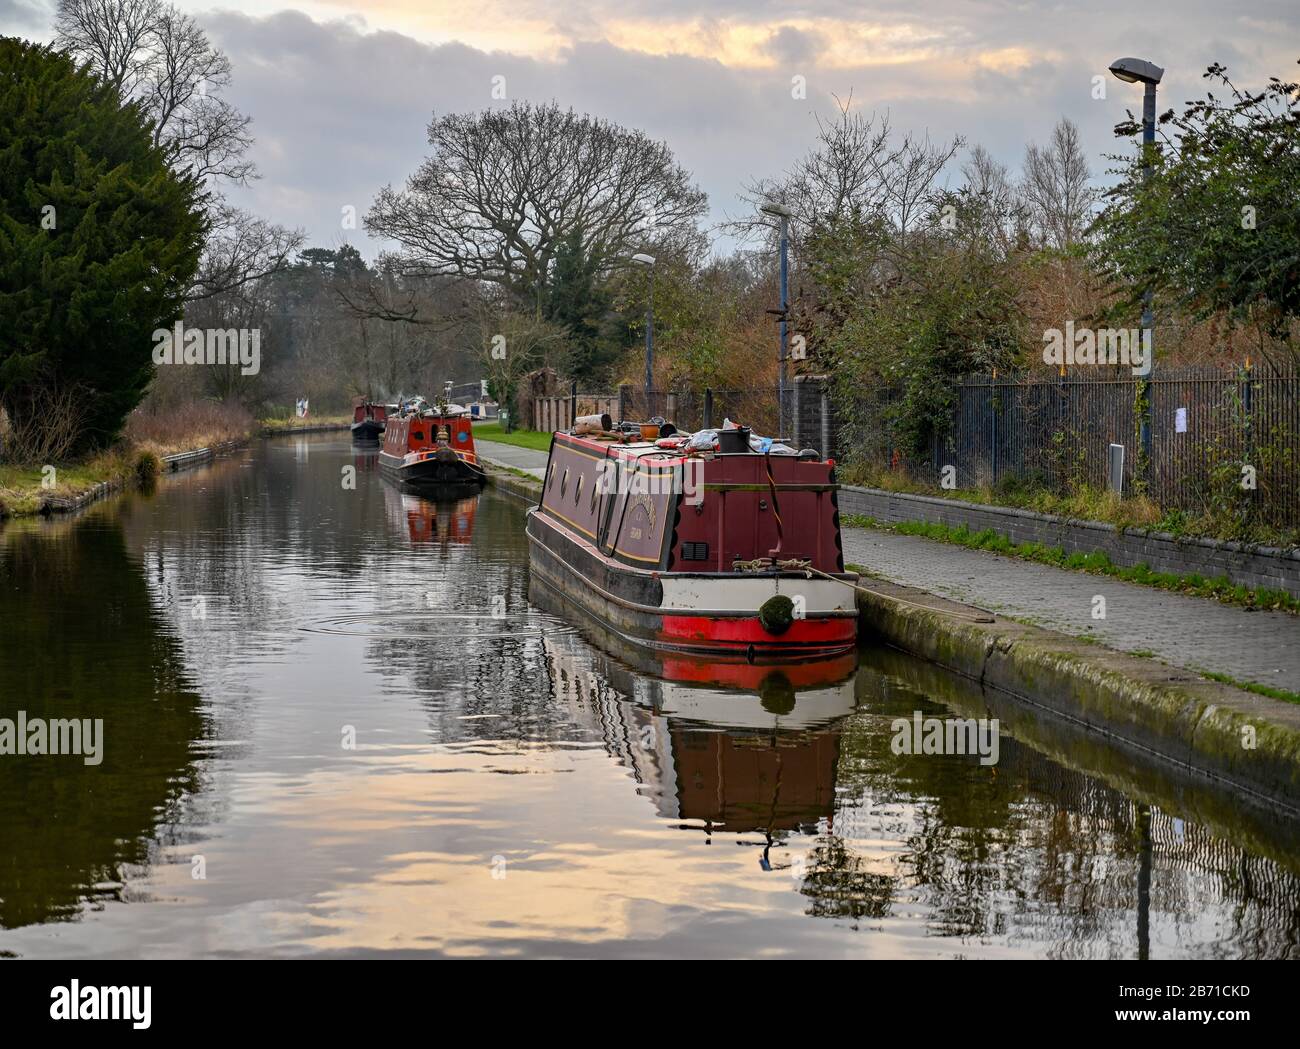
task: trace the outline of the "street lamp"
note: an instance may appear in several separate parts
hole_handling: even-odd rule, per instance
[[[784,436],[785,394],[787,375],[788,343],[788,223],[793,213],[787,208],[775,202],[769,201],[760,206],[760,212],[779,218],[780,222],[780,302],[779,319],[780,329],[778,391],[778,440]]]
[[[647,254],[639,253],[632,256],[631,261],[635,263],[649,267],[650,273],[649,291],[646,318],[646,352],[645,375],[646,410],[652,414],[650,403],[650,399],[653,381],[653,303],[654,277],[656,258]]]
[[[1143,171],[1144,180],[1151,176],[1151,151],[1154,147],[1156,112],[1156,90],[1165,70],[1146,60],[1129,57],[1118,59],[1109,66],[1110,72],[1123,82],[1144,84],[1142,145],[1144,157]],[[1143,293],[1143,308],[1141,321],[1147,354],[1148,372],[1146,376],[1147,387],[1139,428],[1144,474],[1149,482],[1151,469],[1152,423],[1152,394],[1151,383],[1155,365],[1153,319],[1153,295],[1149,286]]]

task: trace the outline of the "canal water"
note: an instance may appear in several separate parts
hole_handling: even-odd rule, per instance
[[[102,762],[72,756],[0,755],[0,956],[307,956],[432,953],[463,956],[806,956],[1283,957],[1300,955],[1300,832],[1291,818],[1254,808],[1218,789],[891,651],[864,647],[855,659],[721,680],[706,667],[624,653],[530,586],[522,502],[496,491],[438,505],[398,491],[344,434],[271,440],[64,521],[10,523],[0,534],[0,717],[103,719]],[[972,755],[895,754],[893,721],[920,718],[1001,718],[996,765]]]

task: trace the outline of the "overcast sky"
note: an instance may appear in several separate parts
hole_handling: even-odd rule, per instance
[[[1095,0],[1082,4],[1000,0],[982,2],[730,0],[708,4],[683,0],[594,0],[562,4],[537,0],[384,0],[286,5],[275,0],[239,0],[214,10],[209,3],[179,0],[178,6],[196,15],[234,64],[230,100],[254,118],[254,158],[263,176],[253,187],[231,193],[237,203],[275,221],[306,230],[313,244],[332,246],[347,241],[374,256],[364,230],[342,230],[340,212],[349,204],[363,215],[379,186],[403,181],[426,153],[426,127],[432,114],[508,105],[511,99],[550,100],[641,129],[667,141],[710,198],[713,220],[737,213],[740,184],[753,177],[777,175],[812,144],[815,113],[831,113],[836,95],[868,110],[889,111],[894,127],[946,139],[959,133],[1017,171],[1027,141],[1045,141],[1061,115],[1078,123],[1098,178],[1124,108],[1140,106],[1140,89],[1105,75],[1111,59],[1130,54],[1167,67],[1160,100],[1162,110],[1203,92],[1201,74],[1211,61],[1225,62],[1239,82],[1258,86],[1269,74],[1294,79],[1300,72],[1300,4],[1293,0],[1156,0]],[[0,0],[0,33],[49,40],[53,0]],[[491,99],[493,76],[505,76],[507,102]],[[806,78],[806,98],[792,97],[792,77]],[[1094,76],[1104,76],[1106,98],[1094,99]]]

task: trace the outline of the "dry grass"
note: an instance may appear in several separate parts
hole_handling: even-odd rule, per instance
[[[351,424],[353,420],[352,414],[340,414],[336,415],[311,415],[304,419],[293,416],[285,418],[269,418],[261,420],[260,425],[263,430],[273,432],[333,428]]]
[[[52,477],[54,484],[45,488],[46,474],[41,466],[0,465],[0,505],[8,515],[17,516],[38,513],[49,498],[74,498],[105,482],[124,482],[133,475],[135,467],[134,459],[126,449],[118,448],[75,463],[58,465]]]
[[[168,412],[150,413],[138,410],[129,417],[124,437],[134,447],[152,452],[159,457],[221,444],[246,438],[254,427],[254,419],[250,412],[238,405],[208,401],[194,401]]]
[[[165,412],[137,411],[129,417],[122,441],[112,449],[75,462],[55,463],[52,486],[46,487],[46,473],[42,465],[0,464],[0,517],[37,514],[50,499],[74,499],[104,482],[149,489],[160,472],[162,457],[247,438],[255,423],[252,415],[242,407],[197,400]]]
[[[1161,508],[1146,496],[1122,496],[1112,491],[1085,488],[1066,494],[1058,494],[1039,488],[1019,488],[1011,484],[994,487],[987,484],[972,488],[944,490],[916,481],[904,470],[857,470],[851,468],[840,470],[842,481],[899,493],[921,494],[993,506],[1008,506],[1078,520],[1102,521],[1124,528],[1147,528],[1155,526],[1165,518]]]

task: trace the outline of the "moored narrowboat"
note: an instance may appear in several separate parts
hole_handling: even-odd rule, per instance
[[[612,435],[554,433],[540,503],[528,512],[527,529],[533,575],[624,640],[653,649],[753,662],[832,656],[854,649],[857,637],[856,574],[844,570],[833,463],[811,451],[757,452],[736,434],[723,432],[714,447],[682,435],[666,439],[612,439]]]
[[[385,431],[386,422],[390,411],[395,411],[398,406],[369,402],[359,397],[354,403],[354,414],[350,429],[353,440],[359,443],[371,443],[378,442]]]
[[[388,417],[382,447],[378,457],[380,467],[388,475],[409,485],[426,488],[433,487],[479,485],[486,481],[486,473],[478,461],[474,444],[471,419],[463,410],[454,405],[433,409],[420,403]]]

